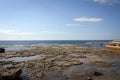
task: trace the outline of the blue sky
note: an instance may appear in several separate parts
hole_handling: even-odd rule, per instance
[[[0,0],[0,40],[111,40],[120,39],[120,0]]]

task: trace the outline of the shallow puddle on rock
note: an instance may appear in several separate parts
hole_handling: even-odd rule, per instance
[[[23,57],[14,57],[6,59],[1,59],[0,61],[8,61],[19,62],[31,60],[37,59],[41,59],[45,58],[41,55],[34,55],[36,56]]]
[[[120,80],[120,65],[119,67],[113,66],[108,67],[104,67],[88,64],[84,64],[80,65],[77,65],[69,67],[67,67],[64,69],[58,72],[57,71],[55,72],[46,72],[45,75],[42,80],[86,80],[90,78],[92,79],[90,80]],[[98,72],[99,73],[103,75],[98,75],[100,76],[94,74],[94,72]]]
[[[28,50],[32,48],[30,46],[20,45],[13,45],[11,46],[5,46],[6,51],[19,51]]]

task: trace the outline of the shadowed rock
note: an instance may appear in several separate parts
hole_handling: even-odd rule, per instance
[[[102,73],[95,71],[94,74],[95,76],[99,76],[104,75]]]
[[[2,72],[1,77],[5,80],[16,80],[18,77],[19,79],[19,77],[22,72],[23,71],[19,68],[12,68],[14,69],[10,69],[6,71]]]
[[[4,48],[0,48],[0,53],[5,53],[5,49]]]

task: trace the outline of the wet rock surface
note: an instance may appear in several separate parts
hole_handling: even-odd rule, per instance
[[[9,51],[0,54],[0,67],[2,70],[3,66],[8,65],[14,64],[15,66],[17,63],[21,63],[23,62],[25,63],[23,71],[22,76],[26,76],[29,78],[21,78],[19,79],[26,80],[111,80],[120,80],[120,68],[119,70],[120,64],[120,53],[115,53],[105,50],[98,48],[94,48],[90,47],[80,48],[76,46],[78,45],[65,44],[63,45],[50,45],[32,46],[29,50],[17,51]],[[15,57],[20,57],[22,60],[18,62],[16,62],[18,58]],[[37,56],[37,57],[30,59],[27,58],[38,55]],[[119,59],[115,61],[114,58],[118,58]],[[114,60],[111,63],[111,59]],[[16,60],[14,59],[13,61],[13,58],[16,58]],[[4,61],[1,60],[5,59],[4,60]],[[8,60],[5,60],[6,59]],[[103,61],[100,61],[101,60]]]

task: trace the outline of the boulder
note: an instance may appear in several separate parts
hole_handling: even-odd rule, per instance
[[[17,68],[13,67],[14,68],[7,69],[1,73],[1,78],[3,78],[3,80],[17,80],[22,72],[22,69],[21,68]]]
[[[5,49],[4,48],[0,48],[0,53],[5,53]]]

